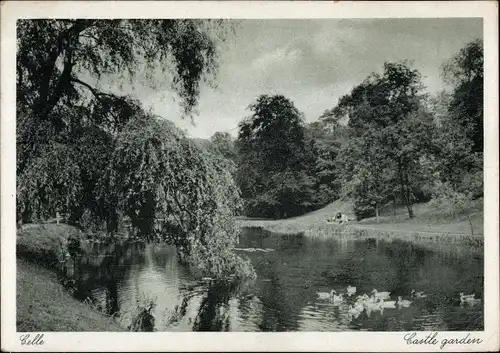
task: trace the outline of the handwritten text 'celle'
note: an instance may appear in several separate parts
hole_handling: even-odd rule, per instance
[[[21,345],[42,345],[46,342],[43,340],[44,334],[37,334],[33,337],[32,338],[31,334],[24,334],[20,336]]]

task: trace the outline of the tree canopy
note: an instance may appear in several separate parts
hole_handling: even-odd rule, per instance
[[[256,216],[273,217],[285,217],[299,214],[310,208],[312,200],[312,192],[313,180],[307,171],[305,136],[305,131],[302,113],[297,110],[292,101],[281,95],[270,96],[262,94],[249,108],[254,114],[240,123],[237,145],[239,155],[237,180],[242,192],[245,203],[247,214]]]
[[[35,221],[53,216],[56,212],[67,213],[70,222],[97,231],[116,232],[125,216],[129,218],[138,235],[146,239],[163,239],[177,246],[180,258],[217,277],[233,274],[254,276],[253,268],[231,251],[238,233],[233,219],[241,201],[226,160],[217,154],[201,150],[169,121],[145,112],[140,103],[132,98],[100,89],[101,79],[132,79],[145,72],[143,79],[155,83],[154,76],[160,73],[170,81],[170,85],[181,97],[185,115],[191,115],[196,107],[201,79],[210,81],[217,69],[218,43],[223,40],[226,28],[222,21],[188,20],[78,20],[18,20],[17,60],[17,211],[19,221]],[[164,228],[157,227],[158,218],[163,220]]]
[[[454,56],[442,66],[442,74],[445,79],[454,86],[452,94],[452,100],[449,106],[450,113],[453,117],[453,124],[463,129],[469,139],[472,140],[472,152],[483,152],[483,87],[484,83],[483,52],[483,44],[482,40],[475,40],[464,47]]]
[[[385,63],[383,75],[373,74],[362,83],[354,88],[350,94],[342,97],[332,113],[337,120],[347,115],[350,134],[345,156],[346,168],[349,172],[345,181],[349,187],[345,190],[358,201],[359,214],[363,214],[362,208],[375,211],[378,206],[388,201],[394,194],[397,186],[408,210],[409,218],[413,217],[412,205],[414,201],[413,190],[424,177],[422,175],[421,160],[431,149],[433,119],[423,106],[423,97],[420,93],[422,86],[420,73],[405,62]]]

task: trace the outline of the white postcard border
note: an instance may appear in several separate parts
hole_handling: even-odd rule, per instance
[[[38,1],[12,2],[8,1],[1,4],[1,276],[1,324],[2,350],[20,351],[435,351],[440,349],[441,340],[466,337],[467,333],[482,340],[481,344],[469,345],[446,345],[442,351],[482,351],[499,349],[499,261],[498,170],[498,3],[494,1],[380,2],[311,2],[245,1],[217,2],[211,1],[189,2],[132,1],[120,2],[105,1],[93,2],[80,2]],[[15,200],[16,188],[15,113],[16,71],[15,56],[16,48],[15,21],[19,18],[57,18],[249,18],[327,18],[482,17],[484,22],[485,116],[484,126],[485,136],[484,176],[485,180],[484,216],[485,280],[485,332],[438,332],[439,345],[408,345],[404,339],[405,332],[344,332],[326,333],[304,332],[268,333],[62,333],[44,332],[44,345],[36,347],[20,345],[20,333],[16,333],[16,319]],[[418,332],[418,336],[423,338],[431,332]]]

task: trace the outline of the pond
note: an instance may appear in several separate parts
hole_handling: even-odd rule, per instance
[[[154,330],[159,331],[411,331],[483,330],[484,326],[482,300],[475,305],[460,305],[460,293],[475,294],[479,299],[483,299],[483,256],[480,250],[419,245],[396,240],[388,241],[373,239],[356,240],[320,239],[298,235],[278,235],[256,229],[243,229],[236,252],[251,259],[258,275],[258,280],[235,284],[221,283],[197,277],[177,261],[175,249],[169,246],[129,242],[117,244],[87,243],[84,255],[74,261],[72,272],[76,282],[74,295],[81,300],[91,300],[94,306],[115,317],[125,327],[129,326],[137,305],[152,300],[155,304],[152,313],[155,319]],[[390,300],[395,301],[399,295],[413,302],[407,307],[399,306],[382,310],[364,310],[353,316],[350,306],[319,298],[317,292],[328,292],[332,289],[344,294],[348,286],[356,287],[356,293],[352,298],[364,293],[370,294],[374,290],[391,292]],[[412,289],[427,294],[425,298],[411,298]]]

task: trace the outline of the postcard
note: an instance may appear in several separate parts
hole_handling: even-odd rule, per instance
[[[1,324],[2,350],[19,352],[100,351],[498,351],[499,347],[498,88],[498,3],[491,1],[402,2],[198,1],[41,1],[7,2],[1,4]]]

